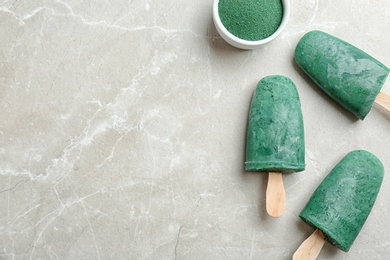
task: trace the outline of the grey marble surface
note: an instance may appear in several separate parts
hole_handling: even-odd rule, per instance
[[[217,34],[211,18],[212,0],[142,1],[65,1],[59,0],[13,1],[1,0],[0,8],[0,259],[289,259],[300,244],[313,230],[301,221],[298,215],[317,186],[335,164],[352,149],[366,149],[378,156],[385,166],[385,178],[373,211],[350,251],[345,253],[326,243],[318,259],[390,259],[390,184],[388,175],[390,171],[390,114],[376,104],[364,121],[357,120],[321,92],[297,67],[293,60],[294,47],[305,32],[316,29],[325,31],[352,43],[390,66],[390,4],[384,0],[372,2],[362,0],[332,1],[299,0],[291,2],[291,18],[283,33],[268,45],[254,51],[242,51],[229,46]],[[287,198],[287,212],[279,219],[272,219],[265,213],[265,190],[268,177],[264,174],[245,173],[243,168],[247,115],[253,90],[260,78],[275,74],[285,75],[295,81],[301,100],[305,127],[306,149],[306,171],[283,176]],[[390,94],[390,81],[382,90]]]

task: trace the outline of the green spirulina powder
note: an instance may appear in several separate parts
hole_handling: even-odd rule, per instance
[[[283,7],[280,0],[220,0],[218,6],[218,10],[220,18],[225,28],[231,33],[237,37],[245,40],[256,41],[266,38],[273,34],[278,28],[281,22],[283,14]]]

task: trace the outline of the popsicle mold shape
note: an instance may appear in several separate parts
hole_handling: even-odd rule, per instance
[[[275,75],[266,77],[260,80],[255,90],[252,100],[248,119],[245,171],[280,172],[284,172],[301,171],[305,169],[305,156],[304,133],[303,121],[299,96],[296,88],[293,82],[287,77]]]
[[[328,242],[342,250],[347,252],[355,240],[370,213],[375,201],[383,179],[384,169],[380,160],[374,155],[369,152],[362,150],[357,150],[349,153],[336,165],[315,191],[307,204],[300,214],[301,219],[314,228],[321,230]]]
[[[319,31],[311,31],[304,35],[300,40],[295,50],[295,58],[296,62],[301,68],[321,89],[342,106],[348,110],[360,119],[363,120],[372,108],[373,104],[389,73],[390,69],[380,62],[361,50],[344,41],[326,33]]]

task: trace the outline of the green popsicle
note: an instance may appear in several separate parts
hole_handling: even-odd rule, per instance
[[[294,84],[289,78],[282,76],[268,76],[259,81],[253,96],[249,114],[247,131],[246,154],[245,171],[251,171],[270,172],[267,191],[267,210],[270,215],[276,217],[284,213],[284,209],[278,213],[274,213],[270,212],[269,207],[276,203],[269,200],[269,191],[273,190],[271,181],[278,180],[281,191],[277,187],[275,192],[281,192],[280,196],[284,196],[283,182],[280,173],[276,179],[273,173],[300,171],[305,170],[305,156],[304,133],[303,122],[301,108],[298,92]]]
[[[371,109],[376,98],[390,71],[388,67],[361,50],[344,41],[326,33],[319,31],[311,31],[304,35],[299,42],[295,51],[295,59],[297,63],[306,74],[327,94],[345,108],[362,120],[363,120]]]
[[[311,226],[321,231],[327,241],[342,250],[347,252],[350,248],[360,231],[370,213],[380,188],[383,179],[384,169],[380,160],[372,154],[363,150],[357,150],[349,153],[336,165],[315,191],[307,204],[300,214],[300,218]]]
[[[271,171],[284,172],[301,171],[305,169],[305,156],[304,135],[303,122],[300,102],[298,93],[294,84],[289,78],[282,76],[269,76],[262,79],[257,86],[253,96],[249,115],[247,133],[246,159],[245,166],[245,171],[262,171],[267,172]]]

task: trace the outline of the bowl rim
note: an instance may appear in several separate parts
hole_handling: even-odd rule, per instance
[[[276,38],[283,30],[285,27],[289,18],[290,12],[290,4],[289,0],[281,0],[283,8],[283,14],[281,22],[277,30],[271,35],[266,38],[259,40],[255,41],[245,40],[238,37],[234,35],[226,29],[221,20],[219,14],[218,10],[219,0],[214,0],[213,7],[213,19],[217,30],[223,39],[233,46],[244,49],[253,49],[269,42]]]

